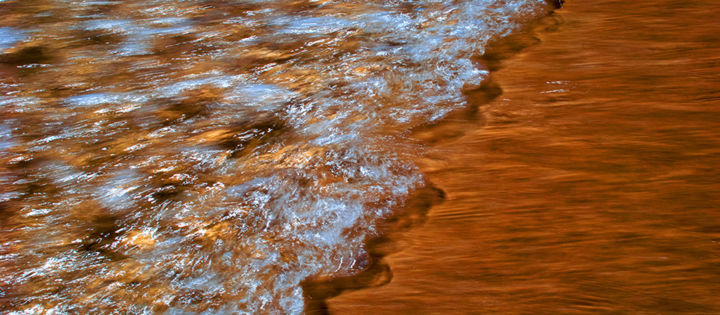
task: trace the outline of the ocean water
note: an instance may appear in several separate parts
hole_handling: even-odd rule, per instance
[[[489,72],[477,59],[490,40],[507,35],[550,8],[538,0],[400,1],[117,1],[11,0],[0,2],[0,272],[0,310],[11,313],[259,313],[302,313],[304,306],[302,281],[352,275],[369,264],[363,241],[377,234],[376,226],[426,182],[411,159],[423,153],[423,147],[406,139],[410,129],[440,120],[451,111],[467,106],[465,93],[479,87]]]
[[[401,249],[384,256],[380,260],[392,274],[392,280],[381,286],[346,291],[325,300],[324,308],[336,314],[720,314],[720,134],[720,8],[720,2],[712,0],[614,0],[606,1],[567,1],[565,6],[488,48],[484,58],[494,65],[489,81],[501,88],[503,93],[488,102],[470,95],[469,102],[483,105],[473,112],[454,112],[440,123],[412,134],[432,141],[417,163],[428,182],[445,193],[445,199],[428,210],[424,223],[398,235],[384,234]]]

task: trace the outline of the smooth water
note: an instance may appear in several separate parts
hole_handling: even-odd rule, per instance
[[[466,92],[479,86],[489,73],[477,59],[491,39],[507,35],[528,20],[547,13],[550,7],[538,0],[474,1],[107,1],[11,0],[0,2],[0,284],[0,309],[7,312],[47,313],[247,312],[298,313],[304,311],[303,281],[355,274],[369,264],[363,241],[376,234],[375,225],[404,203],[408,195],[426,183],[413,161],[423,148],[407,138],[410,129],[437,121],[451,111],[467,106]]]
[[[457,117],[418,133],[418,137],[434,143],[418,163],[428,182],[445,191],[446,200],[429,211],[425,224],[396,238],[401,250],[382,258],[394,276],[385,286],[346,292],[326,302],[332,314],[720,314],[720,126],[720,2],[712,0],[613,0],[609,1],[567,1],[564,8],[537,22],[523,35],[513,36],[493,46],[486,58],[496,61],[490,80],[504,91],[494,101],[483,104],[476,112]]]

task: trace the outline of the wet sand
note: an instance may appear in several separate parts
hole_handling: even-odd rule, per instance
[[[575,313],[598,312],[643,313],[720,313],[720,169],[720,22],[720,6],[714,1],[610,1],[604,2],[572,1],[552,16],[539,22],[529,34],[510,39],[488,58],[499,59],[491,78],[504,92],[489,103],[481,97],[472,100],[479,110],[455,115],[440,125],[417,132],[416,137],[427,144],[427,154],[420,162],[429,182],[445,193],[445,201],[429,209],[425,222],[400,235],[392,234],[393,247],[401,250],[379,259],[390,268],[374,287],[346,291],[327,300],[327,310],[336,314],[447,313]],[[514,48],[536,42],[517,54]]]

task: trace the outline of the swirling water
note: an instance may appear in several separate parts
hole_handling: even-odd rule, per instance
[[[486,1],[199,1],[128,1],[13,0],[0,2],[0,185],[0,299],[4,312],[120,312],[124,313],[247,312],[300,313],[304,306],[301,283],[305,280],[354,274],[368,264],[363,241],[376,233],[375,224],[392,213],[412,191],[423,185],[423,178],[410,159],[422,149],[404,138],[411,128],[439,120],[449,112],[466,105],[464,91],[479,86],[488,73],[475,59],[489,40],[510,33],[528,19],[548,12],[544,2],[533,0]]]

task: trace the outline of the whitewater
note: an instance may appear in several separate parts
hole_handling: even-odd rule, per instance
[[[440,120],[450,112],[467,106],[466,92],[475,89],[488,77],[488,69],[478,61],[489,41],[508,35],[532,18],[548,13],[547,4],[537,0],[471,1],[81,1],[59,0],[55,1],[0,1],[0,240],[0,309],[12,314],[33,313],[302,313],[304,308],[303,281],[353,275],[368,265],[364,242],[377,234],[376,225],[404,204],[410,194],[426,184],[412,159],[423,154],[422,145],[407,139],[411,129]]]

